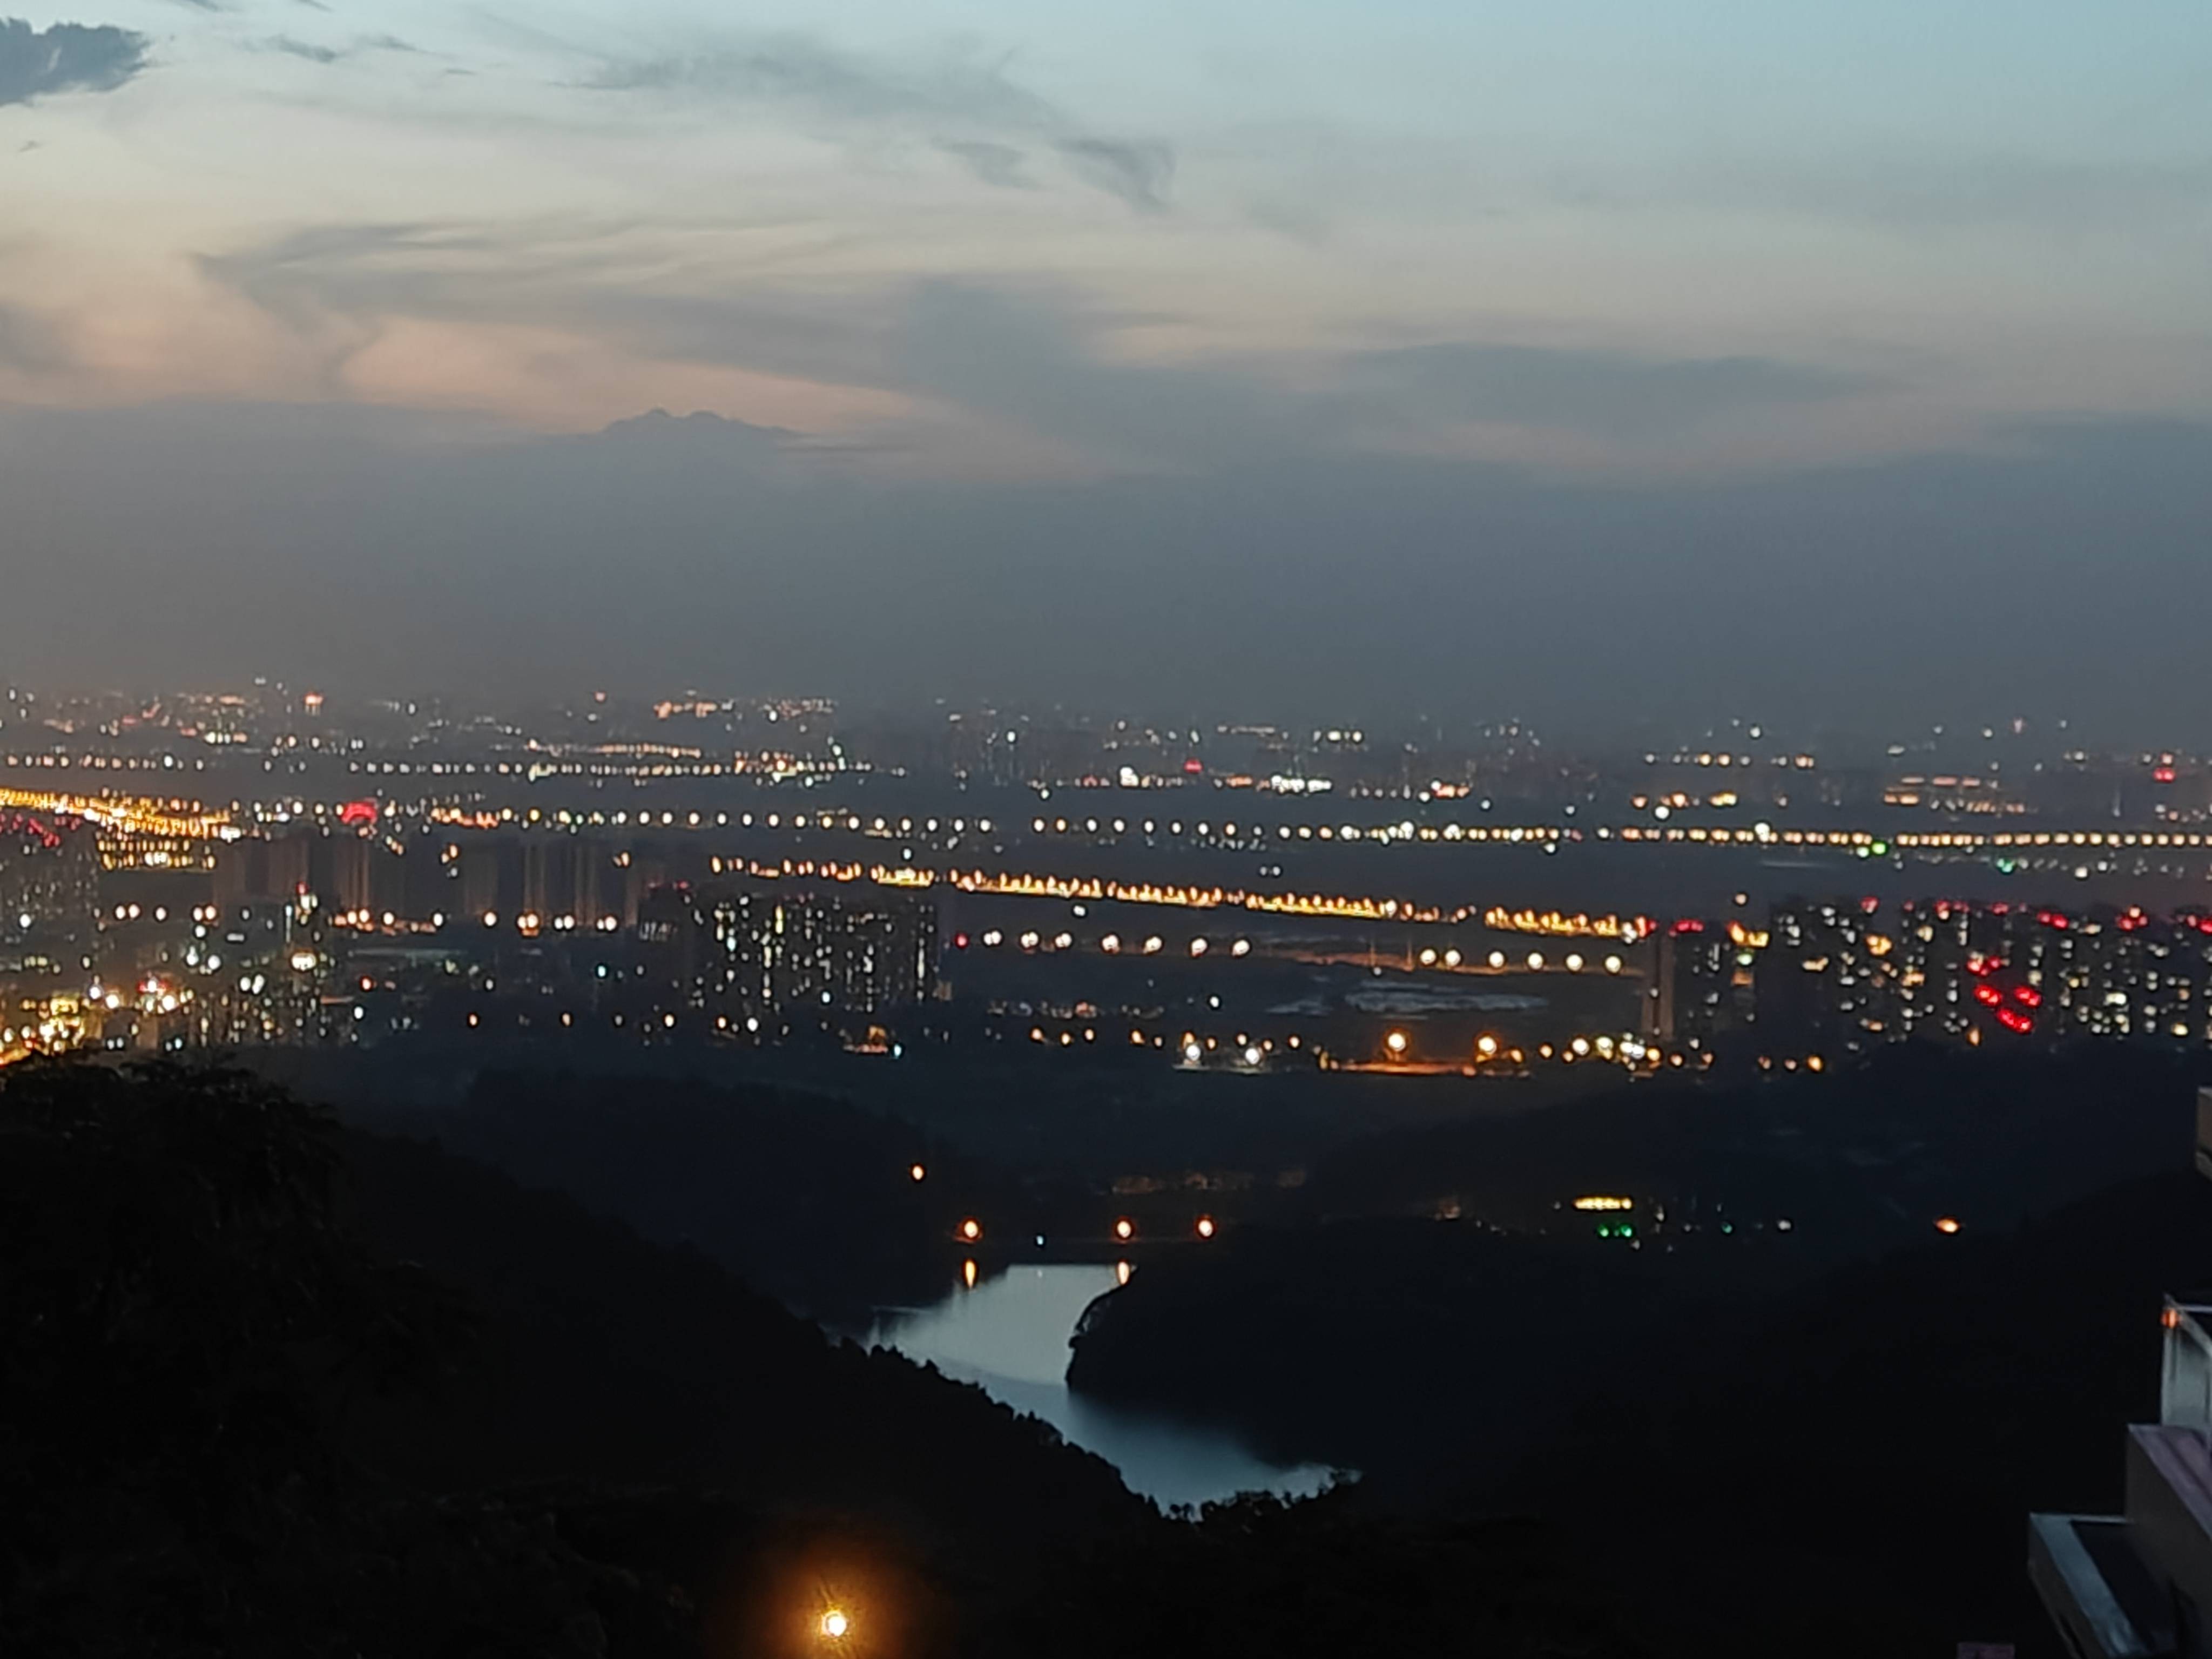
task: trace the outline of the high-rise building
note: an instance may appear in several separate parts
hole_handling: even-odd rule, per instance
[[[1756,972],[1757,1014],[1761,1049],[1788,1054],[1839,1054],[1860,1050],[1886,1040],[1900,1022],[1895,939],[1881,921],[1874,902],[1790,900],[1773,906]]]
[[[21,811],[0,811],[0,951],[58,962],[88,945],[95,929],[100,864],[93,830],[76,819]]]
[[[926,1000],[934,988],[938,953],[935,907],[917,898],[762,883],[727,887],[700,895],[690,907],[702,949],[696,959],[671,937],[665,943],[680,970],[690,973],[706,1006],[725,1018],[810,1025],[872,1019]],[[656,904],[653,921],[657,933],[670,927]]]
[[[1738,1025],[1744,1011],[1739,957],[1745,955],[1723,924],[1686,918],[1662,929],[1652,941],[1653,969],[1646,992],[1643,1032],[1647,1040],[1659,1046],[1711,1051],[1717,1036]]]
[[[1893,912],[1864,903],[1786,902],[1774,907],[1756,971],[1758,1037],[1762,1052],[1841,1054],[1905,1037],[1968,1042],[2084,1036],[2166,1043],[2212,1042],[2212,918],[2194,910],[2159,916],[2137,909],[2064,912],[2048,908],[1937,901],[1903,904]]]
[[[2124,1449],[2124,1511],[2113,1516],[2039,1513],[2029,1519],[2030,1578],[2058,1631],[2076,1659],[2142,1659],[2169,1655],[2194,1659],[2212,1649],[2212,1307],[2168,1300],[2163,1309],[2164,1350],[2159,1422],[2130,1427]],[[2212,1176],[2212,1088],[2199,1094],[2197,1163],[2200,1172]]]

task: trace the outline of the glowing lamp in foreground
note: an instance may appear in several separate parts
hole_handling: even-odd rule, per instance
[[[983,1231],[979,1221],[971,1218],[963,1221],[959,1229],[960,1237],[971,1243],[980,1240]]]
[[[1393,1030],[1385,1037],[1385,1048],[1394,1059],[1402,1057],[1409,1047],[1409,1037],[1401,1030]]]
[[[927,1173],[926,1168],[921,1163],[915,1163],[910,1166],[908,1173],[912,1181],[918,1183],[925,1180]]]
[[[1211,1217],[1200,1216],[1195,1224],[1195,1231],[1200,1239],[1211,1239],[1217,1231],[1215,1223]]]
[[[828,1640],[841,1641],[847,1636],[850,1629],[850,1621],[848,1615],[841,1609],[833,1607],[825,1611],[821,1617],[818,1626],[820,1634]]]
[[[1956,1235],[1960,1230],[1960,1224],[1955,1218],[1946,1216],[1937,1220],[1935,1224],[1938,1231],[1948,1235]]]
[[[1114,1229],[1115,1235],[1117,1239],[1125,1242],[1133,1237],[1135,1230],[1133,1222],[1126,1218],[1116,1220]]]

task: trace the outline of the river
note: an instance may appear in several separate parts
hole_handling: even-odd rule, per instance
[[[938,1304],[921,1310],[885,1311],[866,1339],[870,1345],[888,1347],[981,1388],[996,1401],[1052,1425],[1067,1441],[1096,1453],[1115,1467],[1129,1489],[1164,1506],[1197,1504],[1261,1489],[1294,1497],[1311,1495],[1328,1485],[1330,1471],[1315,1464],[1285,1468],[1255,1458],[1231,1433],[1149,1413],[1110,1407],[1072,1394],[1065,1382],[1069,1336],[1090,1302],[1120,1282],[1121,1271],[1113,1266],[1046,1265],[1017,1267],[970,1286],[959,1283]]]

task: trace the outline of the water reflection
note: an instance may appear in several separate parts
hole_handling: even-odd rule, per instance
[[[1206,1503],[1255,1489],[1307,1496],[1325,1486],[1329,1472],[1314,1464],[1285,1468],[1255,1458],[1228,1432],[1105,1406],[1071,1394],[1065,1384],[1068,1339],[1085,1308],[1098,1295],[1130,1279],[1131,1264],[1024,1266],[980,1283],[972,1258],[961,1270],[964,1285],[932,1308],[884,1315],[868,1334],[869,1344],[890,1347],[961,1381],[974,1382],[1000,1401],[1052,1425],[1068,1440],[1113,1463],[1129,1488],[1164,1505]]]

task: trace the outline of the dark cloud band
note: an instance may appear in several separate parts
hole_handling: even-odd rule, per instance
[[[41,31],[22,19],[0,19],[0,106],[27,103],[48,95],[71,91],[105,92],[122,86],[146,67],[148,42],[143,35],[113,26],[58,23]]]

